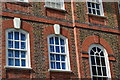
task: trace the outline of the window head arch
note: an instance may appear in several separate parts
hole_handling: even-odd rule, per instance
[[[7,61],[6,65],[9,67],[30,67],[30,52],[29,45],[30,47],[29,42],[29,33],[23,30],[9,29],[7,30],[6,31],[6,63]]]
[[[55,34],[48,36],[48,40],[49,54],[49,58],[50,70],[70,70],[70,67],[69,64],[70,66],[69,61],[69,55],[68,46],[68,42],[67,38],[63,37],[65,36],[57,35],[53,35]]]
[[[110,77],[110,70],[109,66],[108,55],[104,47],[98,44],[92,44],[89,49],[89,59],[90,63],[91,73],[92,80],[108,80]]]

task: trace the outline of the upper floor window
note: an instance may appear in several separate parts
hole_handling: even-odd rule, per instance
[[[57,9],[61,9],[64,10],[64,0],[45,0],[45,6],[48,7]]]
[[[102,1],[100,0],[87,0],[87,6],[89,15],[90,14],[99,15],[103,16],[104,14],[103,15],[103,10]]]
[[[29,34],[26,32],[22,30],[10,29],[9,28],[6,32],[6,54],[7,52],[6,56],[7,66],[12,67],[30,67],[30,56],[29,41]]]
[[[53,70],[70,70],[69,56],[68,49],[68,45],[67,47],[68,43],[68,42],[66,38],[62,36],[51,35],[48,37],[49,51],[49,57],[50,63],[49,61],[50,65],[50,69]]]
[[[89,51],[89,57],[91,58],[89,58],[91,66],[90,65],[91,69],[91,72],[92,80],[108,80],[110,77],[110,71],[108,57],[106,50],[100,45],[98,44],[94,44],[90,46]]]

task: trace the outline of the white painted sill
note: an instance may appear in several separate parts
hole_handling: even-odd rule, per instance
[[[66,10],[65,9],[55,8],[48,6],[44,5],[46,6],[43,7],[48,8],[60,11],[66,12]]]
[[[6,69],[13,69],[26,70],[31,70],[33,68],[29,67],[20,67],[8,66],[3,67]]]
[[[71,73],[73,71],[69,70],[62,70],[52,69],[48,69],[49,72],[67,72]]]
[[[102,15],[98,15],[87,13],[85,14],[89,15],[98,17],[107,18],[107,17]]]

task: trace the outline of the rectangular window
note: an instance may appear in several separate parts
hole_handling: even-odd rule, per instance
[[[64,0],[45,0],[45,6],[48,7],[57,9],[61,9],[64,10]]]
[[[102,1],[98,0],[87,0],[87,6],[89,15],[90,14],[99,15],[103,16],[103,12]]]
[[[119,13],[120,15],[120,1],[118,1],[118,5]]]

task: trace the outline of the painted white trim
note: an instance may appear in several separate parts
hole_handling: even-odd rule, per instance
[[[107,76],[95,76],[98,77],[106,77],[110,79],[111,78],[110,69],[108,55],[106,49],[102,46],[98,44],[93,44],[89,46],[89,52],[88,50],[89,55],[89,59],[90,67],[91,77],[91,79],[93,75],[92,72],[92,67],[91,63],[92,65],[91,61],[90,52],[91,51],[93,47],[97,47],[101,49],[103,52],[105,56],[104,55],[106,67],[107,69],[106,68],[107,74],[106,72]]]
[[[20,30],[12,29],[7,29],[6,32],[6,65],[7,67],[11,67],[16,68],[14,67],[19,68],[30,68],[31,67],[30,58],[30,44],[29,40],[30,42],[29,37],[29,33],[23,30],[19,29]],[[11,50],[17,50],[22,51],[26,51],[26,59],[25,57],[26,62],[26,66],[25,67],[23,66],[9,66],[8,63],[8,32],[12,32],[10,31],[16,31],[22,33],[26,35],[26,49],[25,50],[23,49],[12,49],[11,47]],[[14,35],[14,34],[13,33],[13,35]],[[19,59],[20,59],[20,58],[19,57]]]
[[[55,71],[70,71],[72,69],[70,68],[70,57],[69,58],[68,39],[65,37],[61,35],[55,35],[55,34],[52,34],[47,37],[47,41],[48,41],[49,70],[52,70],[52,71],[55,70]],[[54,37],[56,36],[61,38],[64,39],[65,42],[65,52],[64,55],[66,55],[65,57],[67,58],[65,58],[66,59],[66,62],[65,62],[66,63],[66,69],[65,70],[64,69],[51,69],[50,56],[51,53],[50,53],[50,47],[49,47],[49,38]],[[63,53],[59,53],[59,54],[62,54],[63,55]],[[55,40],[54,40],[54,43],[55,43]],[[53,53],[54,54],[54,53]],[[58,53],[57,54],[58,54]],[[66,53],[66,54],[65,54]]]

